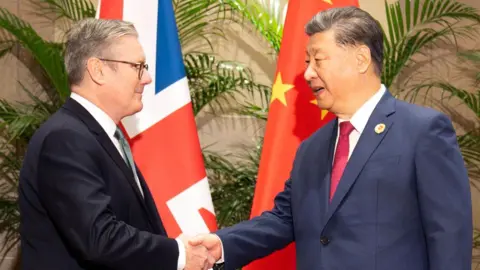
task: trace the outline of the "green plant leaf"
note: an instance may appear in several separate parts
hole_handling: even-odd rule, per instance
[[[420,9],[421,0],[414,0],[410,1],[405,1],[403,10],[398,2],[389,5],[385,0],[385,7],[387,16],[388,34],[384,36],[384,69],[382,75],[382,82],[389,88],[402,71],[413,63],[413,56],[417,54],[421,54],[423,49],[429,46],[435,46],[439,41],[457,46],[457,38],[474,38],[477,32],[480,16],[475,9],[467,5],[451,0],[432,0],[424,1]]]
[[[56,46],[52,46],[51,43],[45,42],[29,24],[14,15],[4,8],[0,8],[0,28],[2,28],[14,37],[23,47],[27,49],[42,68],[47,76],[50,80],[62,99],[63,99],[69,95],[69,87],[63,60],[62,53]]]
[[[279,0],[262,1],[259,3],[258,1],[224,0],[226,4],[230,6],[236,12],[235,14],[243,22],[239,23],[244,27],[248,27],[253,26],[256,31],[268,42],[277,54],[279,53],[283,31],[283,27],[287,5],[286,3],[282,8]]]
[[[182,48],[188,47],[192,43],[198,44],[198,38],[200,38],[207,42],[207,43],[212,50],[213,46],[210,39],[213,37],[224,37],[223,27],[226,22],[233,19],[230,7],[222,1],[216,0],[173,0],[173,4],[180,41]]]
[[[262,141],[262,139],[257,143],[258,147],[253,151],[246,151],[241,153],[236,157],[239,161],[235,163],[224,157],[206,150],[203,151],[205,163],[210,183],[213,203],[217,213],[217,221],[220,228],[233,225],[249,218],[256,180],[260,157]]]
[[[30,6],[31,4],[34,10],[35,10],[34,15],[45,18],[54,22],[55,22],[61,19],[68,19],[66,20],[72,22],[78,21],[85,18],[90,18],[95,17],[96,11],[95,7],[91,1],[87,0],[29,0]]]
[[[261,99],[265,101],[269,92],[269,87],[254,82],[253,75],[249,69],[238,63],[230,61],[217,61],[213,55],[202,53],[187,53],[184,57],[184,61],[188,80],[192,98],[192,103],[195,115],[199,113],[204,108],[208,106],[213,113],[221,112],[225,112],[226,109],[239,104],[236,100],[236,96],[245,96],[245,92],[252,96],[259,95]]]

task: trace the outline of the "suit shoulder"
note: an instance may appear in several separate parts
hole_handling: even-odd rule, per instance
[[[317,144],[321,141],[328,140],[330,140],[335,123],[334,119],[327,122],[322,126],[301,142],[298,152],[302,148],[308,149]]]
[[[396,105],[396,109],[397,111],[403,119],[411,124],[420,124],[424,125],[436,119],[440,118],[445,120],[450,121],[449,117],[444,113],[435,109],[428,107],[415,104],[411,103],[405,101],[397,100]]]
[[[32,137],[29,144],[29,148],[42,145],[46,138],[49,138],[53,140],[67,140],[74,136],[77,138],[84,136],[88,134],[88,128],[76,117],[62,108],[56,112],[49,117],[35,132]]]

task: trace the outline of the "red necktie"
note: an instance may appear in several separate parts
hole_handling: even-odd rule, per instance
[[[331,177],[330,194],[330,200],[332,199],[336,189],[342,176],[344,170],[348,160],[349,150],[349,135],[354,129],[353,125],[348,121],[339,123],[340,132],[334,159]]]

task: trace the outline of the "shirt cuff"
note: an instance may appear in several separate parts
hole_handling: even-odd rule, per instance
[[[186,263],[185,246],[183,242],[179,239],[177,238],[176,240],[178,244],[179,253],[177,266],[177,270],[183,270],[185,267]]]
[[[219,236],[217,234],[216,236],[218,237],[221,244],[221,248],[222,250],[221,254],[221,258],[215,263],[218,264],[224,263],[224,253],[223,244]]]

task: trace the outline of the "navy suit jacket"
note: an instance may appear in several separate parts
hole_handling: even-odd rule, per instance
[[[63,269],[77,270],[84,269],[161,269],[176,270],[179,252],[176,240],[168,238],[151,194],[140,172],[136,170],[145,198],[140,193],[133,174],[112,142],[101,126],[82,106],[72,99],[68,99],[64,106],[40,127],[30,141],[20,174],[19,191],[21,250],[21,269]]]
[[[265,212],[260,216],[217,232],[223,244],[226,269],[234,269],[283,248],[294,240],[296,246],[297,270],[351,270],[470,270],[472,246],[472,213],[469,180],[451,122],[445,115],[433,110],[397,100],[387,91],[373,112],[348,162],[333,199],[329,202],[330,176],[337,131],[337,121],[333,120],[313,134],[300,145],[295,158],[292,171],[283,191],[276,196],[273,210]],[[381,123],[386,125],[385,131],[378,134],[374,131],[376,125]]]

